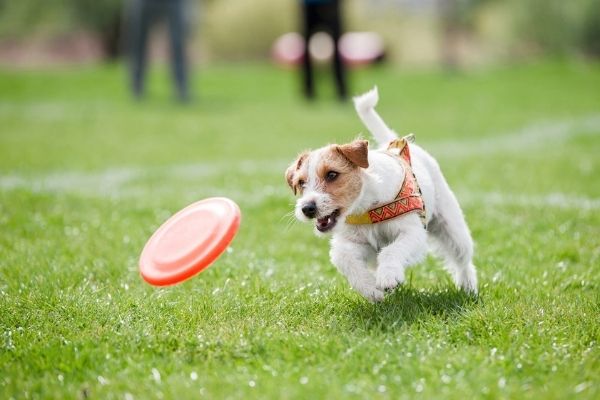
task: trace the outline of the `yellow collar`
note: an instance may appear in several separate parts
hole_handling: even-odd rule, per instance
[[[403,182],[400,190],[397,196],[390,202],[384,204],[360,214],[353,214],[346,217],[346,223],[353,225],[374,224],[398,217],[411,212],[418,212],[425,229],[426,227],[426,217],[425,206],[419,185],[412,169],[410,153],[408,143],[414,142],[414,135],[411,134],[400,139],[396,139],[389,143],[387,150],[389,154],[396,158],[403,164],[404,176]]]

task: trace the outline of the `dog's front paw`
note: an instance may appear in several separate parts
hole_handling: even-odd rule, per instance
[[[351,286],[364,297],[368,300],[372,302],[378,302],[384,300],[384,291],[377,288],[375,282],[375,277],[369,273],[362,277],[364,278],[359,280],[357,279],[350,281]]]
[[[400,284],[404,283],[404,272],[402,268],[392,268],[382,266],[378,268],[376,275],[376,286],[379,290],[386,291],[391,290],[395,288]]]
[[[384,291],[380,290],[374,286],[370,286],[372,287],[355,287],[356,290],[364,297],[368,300],[372,302],[378,302],[383,300],[384,298]]]

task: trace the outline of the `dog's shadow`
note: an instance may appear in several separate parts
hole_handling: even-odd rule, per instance
[[[433,318],[443,320],[455,318],[468,311],[475,308],[480,299],[463,291],[452,288],[439,288],[427,290],[420,290],[410,287],[402,287],[388,294],[382,302],[373,304],[360,299],[348,303],[350,317],[354,320],[354,329],[372,331],[389,331],[397,329],[406,324],[412,324],[426,319]]]

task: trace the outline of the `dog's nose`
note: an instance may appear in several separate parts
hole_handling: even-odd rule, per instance
[[[310,218],[314,218],[317,213],[317,209],[316,204],[314,201],[306,204],[302,207],[302,212],[306,217]]]

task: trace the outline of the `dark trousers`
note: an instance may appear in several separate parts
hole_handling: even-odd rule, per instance
[[[311,3],[303,3],[303,34],[305,41],[305,54],[303,60],[303,79],[304,93],[307,98],[312,98],[315,96],[314,81],[314,77],[311,58],[308,49],[308,43],[311,36],[315,33],[323,30],[332,36],[334,43],[333,71],[337,93],[340,99],[345,99],[347,94],[345,70],[339,49],[339,40],[342,33],[339,0],[332,0],[334,1]]]
[[[149,33],[153,25],[162,19],[166,20],[169,32],[171,52],[171,65],[175,83],[178,100],[186,101],[189,95],[188,90],[187,65],[185,55],[185,40],[186,34],[184,14],[185,0],[131,0],[128,12],[129,18],[129,50],[131,58],[131,78],[132,92],[137,99],[144,95],[145,78],[147,67],[147,57]]]

